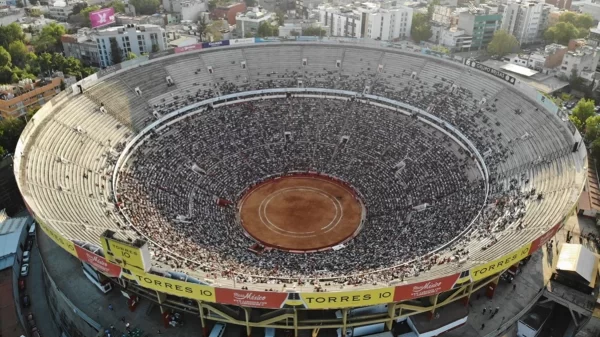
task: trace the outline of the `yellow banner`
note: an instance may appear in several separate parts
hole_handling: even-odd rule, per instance
[[[317,293],[301,293],[300,295],[305,305],[309,309],[332,309],[350,307],[368,306],[382,304],[390,303],[394,301],[394,287],[390,287],[386,288],[382,288],[369,290],[341,292]]]
[[[144,267],[141,249],[106,237],[102,237],[101,241],[105,257],[107,261],[120,266],[123,268],[128,269],[136,268],[143,271]]]
[[[527,243],[518,249],[486,264],[474,267],[470,269],[471,277],[473,281],[477,281],[487,277],[498,273],[507,269],[516,263],[520,261],[529,255],[531,243]]]
[[[200,301],[211,302],[216,302],[214,287],[186,282],[163,277],[151,274],[132,271],[132,276],[125,273],[121,274],[127,278],[137,282],[140,286],[176,296],[195,299]]]
[[[72,255],[76,257],[78,256],[73,242],[67,239],[62,237],[59,233],[55,231],[50,227],[44,224],[40,219],[36,217],[36,222],[40,227],[54,242],[65,250]]]

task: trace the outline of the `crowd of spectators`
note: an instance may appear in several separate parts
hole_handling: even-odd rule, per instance
[[[295,98],[294,97],[249,102],[215,108],[186,118],[155,133],[134,154],[120,178],[119,203],[139,230],[169,251],[156,250],[154,258],[177,267],[201,270],[217,277],[235,277],[238,282],[265,282],[270,276],[297,281],[343,275],[354,275],[339,280],[346,284],[384,282],[417,274],[440,262],[437,255],[422,256],[443,246],[466,229],[481,209],[485,198],[484,183],[471,156],[442,132],[412,117],[356,100]],[[274,250],[258,255],[247,250],[255,243],[246,236],[237,221],[237,208],[218,206],[214,199],[221,198],[236,204],[245,188],[268,176],[311,170],[333,175],[349,183],[362,194],[367,211],[364,230],[343,249],[309,254],[297,254]],[[515,193],[499,208],[485,212],[474,227],[480,237],[494,237],[492,223],[507,213],[504,207],[521,208],[519,193]],[[347,90],[358,89],[359,83],[341,81],[335,85],[325,79],[324,84]],[[256,88],[291,86],[287,78],[262,84]],[[469,252],[454,248],[452,259],[459,259]],[[469,123],[464,126],[467,131],[485,132]],[[396,265],[402,265],[377,274],[369,272]],[[168,256],[173,252],[186,259],[175,261]],[[474,138],[477,145],[486,147],[485,139]],[[412,95],[394,97],[410,102]],[[456,115],[454,120],[461,128],[463,121]],[[436,103],[455,104],[451,100]],[[413,260],[411,264],[401,264]]]

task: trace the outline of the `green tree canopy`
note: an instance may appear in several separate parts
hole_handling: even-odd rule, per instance
[[[13,153],[16,146],[21,133],[25,126],[25,121],[21,119],[17,118],[7,118],[0,121],[0,152],[5,151],[9,153]]]
[[[585,128],[588,118],[595,116],[595,105],[593,100],[582,98],[577,104],[573,110],[573,116],[577,118],[582,124],[582,128]]]
[[[56,23],[51,23],[43,27],[40,33],[32,42],[33,45],[37,53],[50,52],[57,52],[62,51],[61,35],[66,34],[66,30],[64,26]]]
[[[158,10],[160,4],[160,0],[129,0],[129,4],[134,6],[137,15],[150,15],[155,14]]]
[[[26,56],[29,52],[27,48],[23,42],[21,41],[14,41],[10,43],[8,51],[10,53],[12,61],[13,64],[19,67],[24,67],[26,63]]]
[[[488,45],[487,50],[489,54],[503,56],[510,53],[517,48],[519,43],[515,37],[504,30],[499,30],[495,32],[491,42]]]
[[[600,138],[596,139],[591,143],[590,148],[592,156],[597,159],[600,159]]]
[[[23,41],[25,36],[20,26],[16,23],[12,23],[5,26],[0,26],[0,45],[6,49],[8,49],[10,44],[15,41]]]
[[[413,40],[417,43],[427,40],[432,37],[431,26],[430,21],[427,14],[419,13],[414,13],[413,16],[411,31],[411,36]]]
[[[259,26],[258,31],[257,33],[259,37],[265,37],[278,36],[278,27],[275,26],[267,22],[262,22]]]
[[[327,35],[327,34],[326,30],[320,27],[309,27],[302,29],[302,35],[305,36],[318,36],[322,37]]]
[[[10,53],[3,47],[0,47],[0,67],[9,66],[10,66],[12,62]]]
[[[118,45],[118,43],[115,38],[110,38],[110,42],[111,56],[112,64],[118,64],[122,62],[122,59],[121,50]]]
[[[572,23],[568,22],[560,22],[555,25],[548,28],[544,33],[544,39],[548,41],[565,45],[572,39],[579,37],[579,31]]]
[[[586,120],[585,127],[585,138],[587,142],[591,142],[598,138],[599,135],[600,137],[600,115],[595,115],[590,117]]]
[[[135,53],[131,52],[130,51],[127,55],[126,59],[129,60],[131,60],[137,58],[137,55]]]
[[[427,15],[430,20],[431,20],[432,17],[436,6],[440,5],[440,0],[434,0],[430,2],[427,9]]]
[[[103,6],[103,8],[108,8],[112,7],[115,11],[117,13],[125,13],[125,5],[123,1],[119,0],[114,0]]]

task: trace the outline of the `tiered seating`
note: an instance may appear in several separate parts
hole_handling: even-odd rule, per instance
[[[348,47],[343,45],[293,44],[216,49],[158,60],[109,77],[69,101],[44,122],[25,133],[25,141],[33,144],[22,157],[23,180],[29,197],[36,201],[37,215],[68,237],[98,244],[99,234],[108,227],[127,237],[135,237],[115,211],[110,181],[116,158],[126,141],[151,120],[153,109],[163,114],[207,98],[249,89],[297,86],[300,79],[304,86],[327,87],[361,92],[369,85],[372,93],[402,101],[447,121],[469,138],[481,153],[489,151],[485,158],[492,177],[493,200],[506,200],[506,206],[486,208],[467,233],[450,248],[440,250],[437,258],[411,261],[414,256],[442,246],[469,225],[469,221],[479,209],[472,206],[484,201],[478,171],[466,152],[436,130],[415,119],[380,108],[356,103],[298,98],[218,108],[167,127],[136,153],[124,178],[129,188],[153,177],[161,184],[148,186],[150,199],[138,198],[126,213],[155,243],[166,247],[169,240],[177,240],[182,232],[189,236],[180,246],[189,247],[192,234],[174,224],[167,213],[190,212],[203,223],[224,227],[235,222],[235,212],[216,211],[212,197],[218,195],[233,199],[250,183],[267,175],[295,169],[309,169],[330,173],[349,181],[361,191],[369,208],[369,226],[355,244],[340,253],[370,274],[339,278],[335,285],[385,283],[401,275],[417,280],[455,272],[493,259],[534,239],[561,218],[575,201],[585,173],[578,158],[571,154],[572,136],[562,123],[510,86],[479,71],[421,55],[389,50]],[[154,251],[156,259],[177,268],[185,267],[204,272],[223,270],[216,264],[205,265],[196,254],[185,263],[171,257],[182,252],[174,246]],[[290,283],[310,274],[310,269],[297,268],[293,259],[278,251],[273,256],[281,273],[272,276]],[[238,270],[237,283],[249,282],[248,274],[273,269],[273,265],[249,259],[245,270],[227,259],[223,266]],[[206,247],[248,247],[248,238],[204,236]],[[427,196],[437,196],[435,209],[405,217],[411,206],[425,201]],[[162,224],[170,235],[154,236],[146,217]],[[150,205],[167,205],[164,213],[133,213],[137,206],[150,211]],[[319,265],[340,264],[340,257],[321,254]],[[209,173],[199,178],[189,173],[193,163]],[[525,208],[526,212],[517,222],[505,215]],[[374,270],[395,262],[400,265],[384,273]],[[465,264],[439,262],[468,256]],[[332,270],[319,276],[335,280],[337,273]],[[410,234],[397,228],[418,224]],[[286,144],[283,131],[292,132],[292,142]],[[357,248],[361,243],[370,246],[369,255]],[[153,168],[142,175],[136,170],[143,165]],[[165,76],[171,76],[176,84],[167,88]],[[406,253],[393,242],[401,242],[412,251]],[[433,225],[444,223],[448,229],[445,233]],[[345,145],[339,144],[342,134],[350,137]],[[253,282],[266,282],[268,277],[255,277]],[[98,112],[102,102],[109,113]],[[388,232],[388,224],[402,224]],[[135,95],[134,87],[142,89],[142,96]],[[344,272],[361,273],[352,266]],[[336,67],[337,59],[342,60],[341,69]],[[214,73],[208,74],[207,66],[213,67]],[[430,240],[432,231],[440,234]],[[436,163],[451,163],[441,168]],[[222,285],[232,280],[219,279]],[[239,65],[244,59],[247,70]],[[401,161],[403,170],[395,170]],[[528,196],[535,187],[536,195]]]

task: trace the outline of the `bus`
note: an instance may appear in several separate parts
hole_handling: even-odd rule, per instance
[[[82,267],[83,273],[90,282],[94,284],[97,288],[105,294],[112,290],[112,285],[109,279],[100,274],[92,267],[88,264],[82,261]]]

